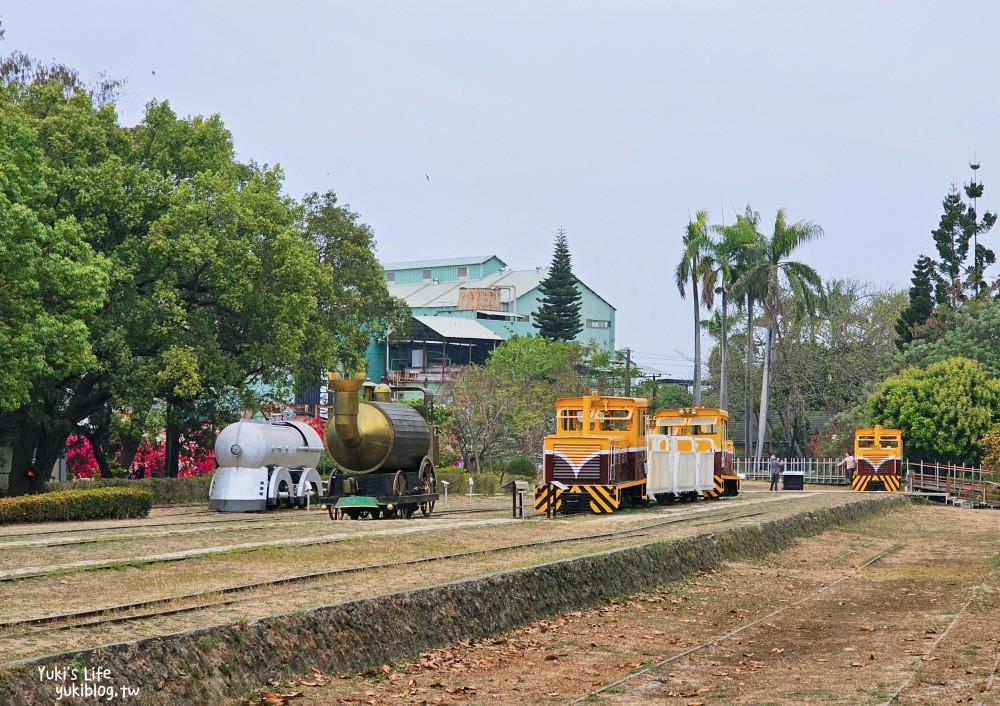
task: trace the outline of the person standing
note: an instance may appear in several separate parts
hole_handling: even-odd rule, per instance
[[[776,491],[777,489],[781,465],[783,465],[784,461],[779,461],[774,454],[771,454],[768,466],[770,474],[770,491]]]
[[[839,463],[835,465],[836,468],[845,467],[845,474],[847,477],[848,482],[852,482],[856,466],[856,459],[852,451],[846,452],[843,460]]]

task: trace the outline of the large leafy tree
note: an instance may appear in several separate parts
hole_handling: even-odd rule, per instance
[[[91,249],[79,225],[71,216],[46,223],[39,218],[38,212],[50,195],[42,174],[43,154],[37,143],[36,133],[12,109],[8,93],[0,93],[0,292],[0,385],[0,412],[15,410],[29,402],[32,388],[38,381],[85,373],[95,362],[85,317],[100,307],[108,284],[107,262]]]
[[[954,313],[943,321],[935,339],[917,338],[905,347],[903,357],[908,364],[924,367],[955,357],[965,357],[981,364],[991,377],[1000,377],[1000,338],[996,335],[1000,328],[1000,301],[988,300],[968,303],[958,312]]]
[[[533,326],[539,330],[539,335],[551,341],[572,341],[583,329],[580,313],[582,302],[582,295],[577,286],[577,280],[573,273],[570,253],[565,230],[561,227],[557,233],[553,257],[548,275],[538,286],[541,293],[540,305],[534,317]]]
[[[750,291],[762,293],[760,301],[764,312],[766,335],[760,399],[760,419],[755,460],[760,463],[768,413],[769,391],[774,345],[780,321],[785,312],[783,291],[788,289],[796,306],[791,313],[797,316],[812,316],[823,303],[824,297],[821,278],[812,267],[789,258],[798,247],[821,236],[823,232],[819,226],[809,221],[788,224],[784,209],[778,209],[772,234],[762,239],[759,261],[748,267],[733,287],[738,296]]]
[[[486,366],[470,366],[462,369],[446,387],[444,393],[450,413],[446,427],[463,455],[469,468],[481,468],[482,459],[497,455],[540,457],[544,435],[554,432],[554,411],[556,398],[584,394],[588,386],[579,373],[591,351],[574,342],[551,341],[536,336],[513,336],[492,351]]]
[[[912,367],[886,379],[871,399],[871,421],[887,427],[901,429],[907,456],[927,461],[974,464],[981,460],[982,451],[980,442],[1000,416],[1000,381],[989,376],[980,364],[965,358],[956,357],[932,364],[925,369]]]
[[[67,435],[79,430],[99,445],[117,425],[120,437],[135,437],[113,419],[140,429],[151,416],[163,418],[167,429],[168,472],[176,472],[181,436],[196,436],[206,424],[291,385],[295,373],[362,355],[372,317],[393,308],[391,300],[372,285],[371,234],[355,222],[343,238],[322,222],[324,202],[314,199],[306,210],[283,194],[281,170],[236,161],[231,135],[217,116],[178,118],[166,102],[152,102],[139,126],[124,129],[100,93],[76,84],[73,71],[31,69],[19,58],[14,71],[3,73],[5,106],[35,133],[41,153],[40,179],[48,187],[31,203],[27,195],[18,197],[44,228],[63,237],[62,246],[52,237],[51,253],[83,262],[85,246],[95,252],[93,276],[64,266],[52,286],[65,288],[67,308],[81,302],[77,339],[87,331],[93,358],[85,365],[55,366],[33,379],[28,401],[0,421],[17,441],[10,490],[21,493],[31,489],[28,471],[33,464],[42,471],[33,478],[37,490],[64,446]],[[100,271],[111,269],[106,295],[98,308],[83,304],[74,287],[102,294]],[[322,341],[322,357],[305,343]]]
[[[688,288],[690,288],[694,319],[694,359],[693,382],[693,404],[698,407],[701,403],[703,362],[701,352],[701,307],[711,308],[714,300],[714,290],[716,271],[711,254],[711,241],[709,233],[709,213],[703,209],[697,211],[693,220],[689,220],[682,237],[683,253],[675,271],[675,282],[681,297],[685,299]]]
[[[301,227],[306,237],[317,245],[323,282],[317,291],[318,303],[311,315],[311,336],[305,340],[303,370],[329,369],[338,366],[344,369],[355,369],[362,365],[366,347],[371,338],[384,336],[387,329],[402,331],[408,326],[411,312],[403,300],[388,296],[384,273],[374,254],[375,243],[373,230],[347,205],[340,205],[334,191],[328,191],[322,194],[312,193],[305,197]]]

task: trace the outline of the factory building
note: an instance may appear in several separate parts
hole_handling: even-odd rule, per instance
[[[482,364],[497,345],[513,335],[537,335],[538,331],[532,324],[542,296],[538,286],[549,274],[545,267],[514,271],[496,255],[383,264],[388,292],[406,302],[414,315],[406,332],[389,332],[388,338],[371,340],[367,354],[369,379],[400,383],[416,383],[434,387],[448,379],[453,369],[472,363]],[[575,340],[584,344],[594,343],[608,351],[614,351],[615,308],[587,285],[577,280],[582,297],[580,316],[584,327]]]

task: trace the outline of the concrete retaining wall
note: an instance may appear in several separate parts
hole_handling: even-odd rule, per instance
[[[786,548],[797,538],[813,535],[830,527],[900,507],[909,501],[902,495],[886,495],[764,523],[668,542],[660,542],[522,569],[501,572],[442,585],[343,603],[245,623],[222,625],[77,652],[53,655],[7,666],[0,671],[0,704],[52,704],[60,693],[56,689],[91,686],[91,696],[64,696],[58,703],[73,706],[98,703],[185,706],[208,706],[233,700],[282,672],[304,673],[314,666],[325,672],[347,672],[371,668],[460,640],[495,634],[562,611],[575,610],[660,585],[726,560],[755,558]]]

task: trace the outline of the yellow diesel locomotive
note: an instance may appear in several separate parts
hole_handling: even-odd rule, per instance
[[[542,481],[535,486],[535,507],[540,512],[563,513],[579,512],[610,513],[622,507],[640,505],[646,501],[646,442],[648,401],[642,398],[589,396],[562,398],[556,401],[556,433],[545,437]]]
[[[854,453],[856,465],[851,481],[852,488],[857,491],[899,491],[902,475],[902,443],[901,430],[884,428],[877,424],[873,428],[856,430],[854,437]]]

